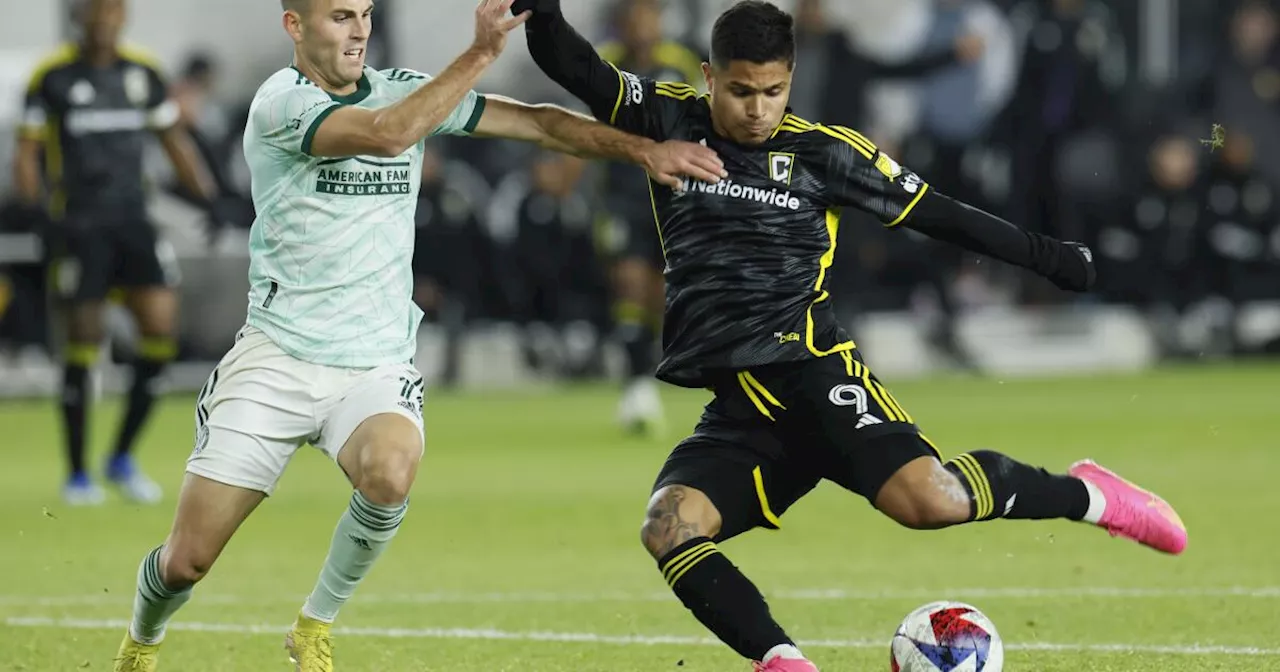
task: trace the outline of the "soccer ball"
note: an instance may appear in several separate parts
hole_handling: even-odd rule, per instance
[[[1003,645],[992,621],[975,607],[961,602],[940,601],[921,606],[906,616],[899,626],[891,642],[891,672],[1001,672],[1003,664]]]

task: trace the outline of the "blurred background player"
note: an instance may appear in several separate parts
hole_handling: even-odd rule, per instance
[[[1101,225],[1096,237],[1099,271],[1108,280],[1101,289],[1106,300],[1137,306],[1168,327],[1158,331],[1163,346],[1171,355],[1177,351],[1176,320],[1201,293],[1202,275],[1194,266],[1196,238],[1203,229],[1206,211],[1200,158],[1195,145],[1180,128],[1162,128],[1152,134],[1145,172],[1130,195],[1126,214]]]
[[[663,254],[645,174],[633,166],[613,164],[607,166],[603,190],[609,223],[605,248],[612,257],[613,314],[617,340],[625,350],[626,380],[618,408],[617,421],[630,432],[651,432],[661,430],[664,414],[653,374],[656,368],[658,343],[664,306]],[[603,44],[597,49],[602,58],[623,70],[654,79],[701,86],[701,57],[686,45],[664,38],[661,0],[623,0],[616,5],[613,22],[616,39]]]
[[[806,64],[805,73],[796,75],[790,105],[802,117],[826,119],[850,126],[865,126],[869,115],[867,103],[869,86],[881,80],[918,78],[933,75],[955,66],[970,64],[985,54],[984,39],[963,22],[952,22],[949,34],[933,39],[920,52],[901,62],[883,62],[867,56],[858,50],[843,27],[833,21],[823,0],[797,0],[795,8],[797,59]]]
[[[488,186],[475,170],[461,161],[446,159],[437,142],[424,143],[421,184],[415,214],[416,234],[412,262],[414,277],[414,301],[425,314],[425,319],[436,324],[443,334],[443,346],[439,362],[439,387],[452,387],[457,384],[461,365],[461,353],[468,325],[479,311],[484,282],[483,269],[495,268],[486,234],[481,228],[480,211],[489,194]]]
[[[130,453],[154,403],[156,380],[176,353],[174,334],[177,305],[175,260],[147,216],[143,155],[151,135],[157,133],[185,188],[211,205],[216,191],[188,135],[179,124],[179,112],[155,63],[145,53],[119,43],[126,16],[125,0],[90,0],[81,6],[83,35],[78,43],[64,45],[38,66],[28,86],[14,171],[19,198],[32,217],[47,217],[47,240],[57,256],[53,290],[65,304],[67,328],[61,405],[69,473],[62,495],[69,504],[97,504],[105,497],[88,473],[85,462],[90,370],[99,356],[106,299],[114,287],[123,290],[123,303],[135,317],[140,335],[125,412],[105,474],[132,501],[157,502],[162,490],[137,468]]]
[[[608,297],[604,291],[606,275],[598,262],[592,237],[593,209],[580,184],[586,164],[579,158],[545,150],[535,155],[527,171],[515,172],[498,185],[489,213],[490,225],[509,239],[505,257],[512,276],[507,285],[515,319],[523,330],[524,359],[531,369],[555,379],[580,380],[597,375],[601,369],[600,333],[606,328]]]

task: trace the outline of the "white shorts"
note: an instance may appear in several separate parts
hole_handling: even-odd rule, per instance
[[[304,362],[283,351],[261,331],[246,325],[237,336],[237,340],[212,373],[196,401],[196,445],[187,462],[187,471],[225,484],[271,493],[293,455],[301,445],[309,443],[333,459],[363,420],[378,414],[394,413],[411,420],[422,434],[423,378],[411,362],[363,369],[333,367]]]

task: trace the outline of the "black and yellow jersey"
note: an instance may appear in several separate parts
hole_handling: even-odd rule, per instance
[[[119,48],[119,58],[108,68],[96,68],[84,60],[77,45],[66,44],[38,65],[27,86],[20,130],[21,137],[44,142],[51,214],[59,218],[67,211],[89,211],[105,208],[142,207],[146,199],[143,160],[146,144],[153,132],[170,127],[178,121],[178,106],[169,99],[165,82],[155,61],[139,49],[128,47]]]
[[[679,42],[667,40],[653,45],[647,59],[640,59],[621,42],[613,41],[601,45],[597,51],[601,58],[619,69],[658,81],[672,81],[700,87],[702,82],[701,56]],[[617,216],[642,222],[651,217],[648,194],[643,170],[636,166],[619,162],[610,162],[605,167],[604,191],[608,208]]]
[[[719,153],[729,177],[717,184],[687,181],[680,192],[650,182],[654,213],[666,260],[666,310],[663,339],[664,357],[656,375],[676,385],[704,386],[710,369],[742,369],[763,364],[826,356],[854,348],[834,315],[828,287],[842,208],[853,207],[869,212],[891,227],[903,221],[929,188],[917,175],[899,166],[861,134],[849,128],[812,123],[788,113],[768,141],[758,146],[742,146],[714,132],[708,98],[686,84],[660,82],[619,69],[613,109],[596,113],[619,128],[657,140],[676,139],[702,143]]]
[[[586,104],[595,116],[623,130],[658,141],[677,140],[702,143],[717,153],[729,175],[716,184],[688,181],[677,191],[649,181],[650,200],[666,262],[666,307],[663,331],[664,357],[655,375],[662,380],[681,386],[706,387],[726,369],[739,371],[762,365],[825,357],[855,348],[836,319],[829,290],[842,209],[854,208],[874,216],[888,227],[903,226],[989,257],[1034,270],[1064,289],[1083,292],[1097,280],[1089,248],[1030,232],[934,191],[915,173],[901,166],[853,129],[809,122],[788,112],[765,143],[743,146],[715,133],[709,98],[687,84],[654,80],[605,62],[554,5],[534,5],[534,14],[525,24],[529,54],[547,75]]]

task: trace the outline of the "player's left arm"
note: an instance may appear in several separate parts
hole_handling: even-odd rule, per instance
[[[1090,290],[1096,282],[1096,271],[1091,250],[1082,243],[1064,241],[1025,230],[1003,219],[937,192],[933,191],[922,199],[903,225],[932,237],[1002,261],[1027,268],[1045,277],[1062,289],[1080,292]]]
[[[640,165],[658,182],[677,189],[683,175],[714,184],[723,176],[723,164],[713,151],[699,144],[680,141],[659,142],[622,131],[588,117],[554,105],[544,104],[532,105],[501,96],[487,95],[484,108],[472,134],[479,136],[496,137],[533,142],[545,148],[587,158],[617,160]]]
[[[1062,241],[1024,230],[1007,221],[937,192],[913,172],[899,165],[856,131],[837,126],[825,128],[828,135],[840,142],[828,142],[828,191],[833,204],[854,206],[876,215],[888,228],[903,226],[964,249],[1031,270],[1047,278],[1061,288],[1073,291],[1087,291],[1095,284],[1096,274],[1091,251],[1082,244]]]

